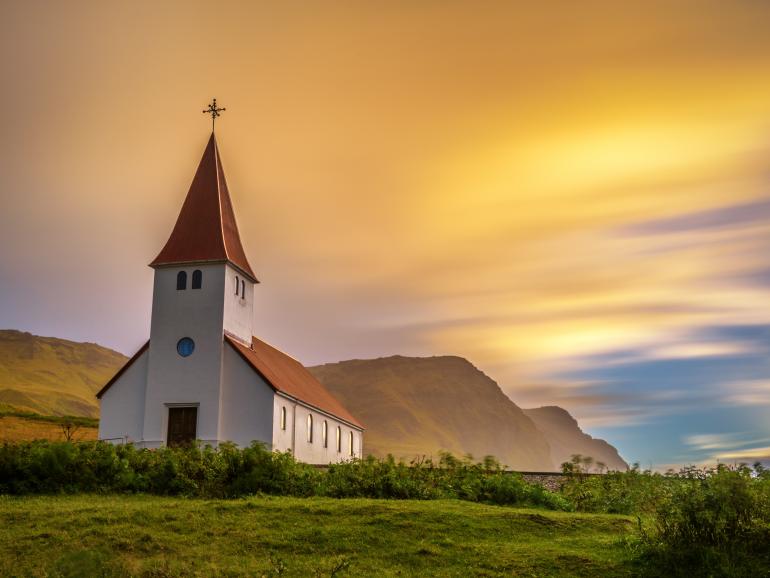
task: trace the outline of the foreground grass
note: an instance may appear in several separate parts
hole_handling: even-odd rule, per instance
[[[483,505],[452,500],[423,501],[355,499],[260,497],[229,501],[135,496],[80,495],[56,497],[0,497],[0,575],[5,576],[202,576],[277,575],[300,576],[420,576],[429,575],[452,576],[629,576],[629,555],[621,540],[632,532],[632,519],[623,516],[567,513]]]

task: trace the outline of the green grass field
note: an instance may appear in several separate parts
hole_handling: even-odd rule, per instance
[[[632,519],[622,516],[577,514],[483,505],[451,500],[426,501],[261,497],[228,501],[137,496],[105,496],[81,495],[54,497],[0,497],[0,576],[367,576],[630,576],[630,555],[622,541],[633,529]]]

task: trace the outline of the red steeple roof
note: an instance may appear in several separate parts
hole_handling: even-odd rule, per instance
[[[174,228],[165,246],[149,266],[154,267],[174,264],[208,262],[229,262],[240,270],[255,282],[256,278],[249,264],[242,246],[232,204],[228,190],[214,133],[212,133]]]

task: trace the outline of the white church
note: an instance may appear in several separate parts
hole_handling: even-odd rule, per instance
[[[214,446],[227,440],[243,447],[257,440],[273,450],[291,451],[298,460],[315,464],[327,464],[362,457],[363,425],[295,359],[253,336],[253,319],[256,278],[243,249],[213,131],[169,240],[150,265],[155,270],[150,339],[99,392],[100,410],[99,439],[116,443],[131,443],[144,448],[184,444],[197,440]]]

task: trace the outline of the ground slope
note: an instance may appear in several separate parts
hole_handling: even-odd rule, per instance
[[[51,337],[41,337],[14,330],[0,330],[0,404],[6,404],[22,410],[51,415],[77,415],[93,417],[98,416],[98,406],[95,394],[115,373],[125,362],[127,358],[119,353],[92,343],[79,343]]]
[[[629,466],[619,455],[617,449],[605,441],[591,436],[583,432],[575,419],[565,409],[555,406],[547,406],[538,408],[523,410],[525,414],[533,420],[536,426],[545,436],[550,446],[552,460],[556,465],[570,460],[574,453],[592,457],[595,462],[603,462],[610,470],[626,470]]]
[[[369,360],[353,360],[313,367],[309,370],[366,426],[364,452],[380,456],[390,453],[400,457],[412,458],[418,455],[436,455],[441,449],[458,455],[471,454],[478,458],[491,454],[510,467],[522,470],[551,470],[556,468],[550,457],[550,450],[545,438],[530,419],[506,396],[495,382],[463,358],[451,356],[420,358],[395,356]]]

